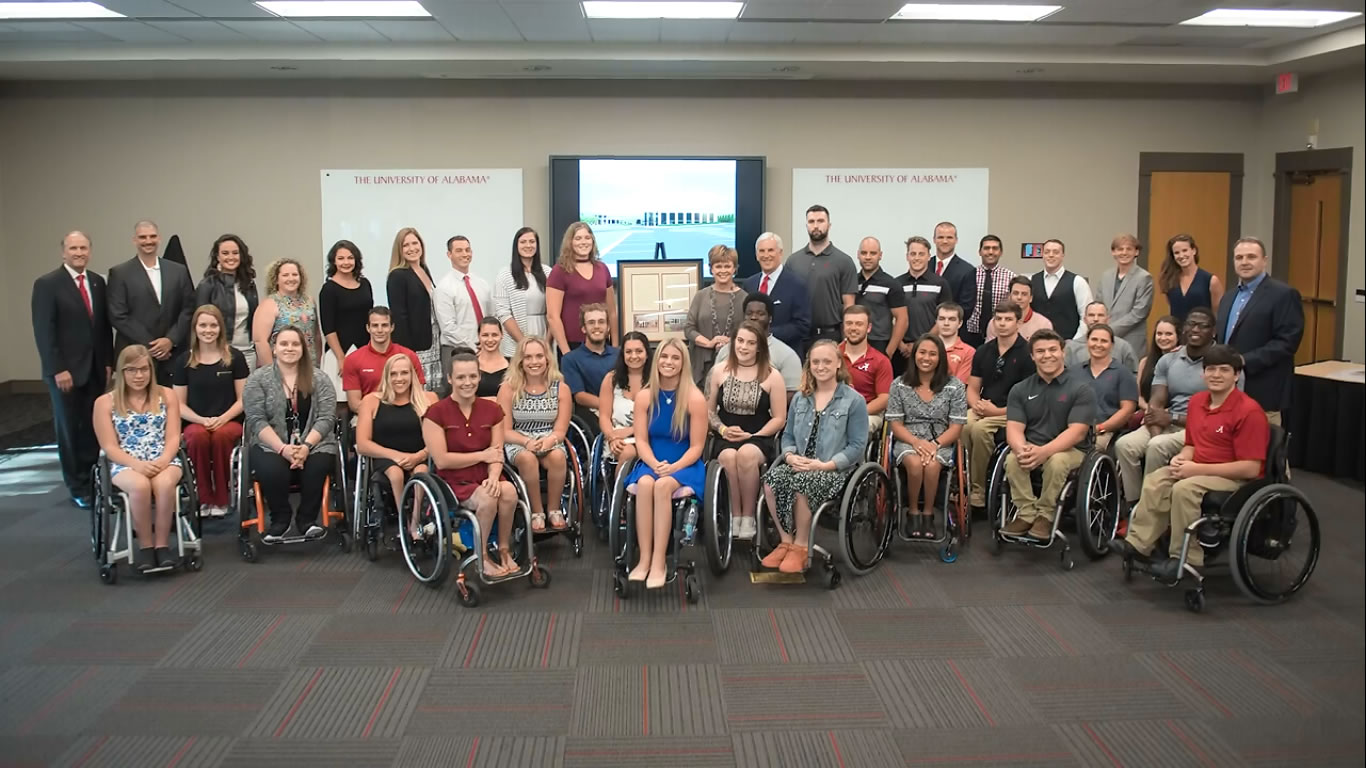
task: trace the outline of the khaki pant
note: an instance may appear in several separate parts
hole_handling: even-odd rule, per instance
[[[1169,427],[1165,432],[1153,437],[1144,425],[1120,438],[1115,442],[1115,458],[1126,500],[1131,504],[1138,500],[1139,492],[1143,485],[1144,468],[1150,473],[1161,467],[1165,467],[1184,447],[1185,429]]]
[[[1282,426],[1281,412],[1277,411],[1265,411],[1265,415],[1270,425]]]
[[[1242,486],[1240,482],[1216,476],[1200,476],[1176,480],[1170,466],[1162,466],[1148,475],[1143,482],[1141,499],[1131,518],[1126,539],[1134,548],[1145,555],[1150,553],[1155,543],[1169,528],[1172,532],[1168,551],[1172,557],[1180,557],[1184,529],[1201,516],[1201,503],[1205,493],[1213,491],[1233,491]],[[1203,566],[1203,548],[1194,541],[1188,551],[1187,562],[1194,567]]]
[[[1016,456],[1012,453],[1006,458],[1005,473],[1010,485],[1012,501],[1018,510],[1017,519],[1031,523],[1039,519],[1052,522],[1059,496],[1070,472],[1079,466],[1083,458],[1083,452],[1074,448],[1050,456],[1042,466],[1043,481],[1039,497],[1035,497],[1030,476],[1032,472],[1021,467]]]
[[[1107,432],[1095,435],[1094,446],[1094,450],[1099,453],[1106,453],[1114,436],[1113,432]]]
[[[985,506],[985,486],[989,460],[995,447],[994,438],[995,433],[1006,425],[1006,416],[997,416],[979,417],[970,410],[965,429],[967,444],[970,451],[970,501],[973,506]]]

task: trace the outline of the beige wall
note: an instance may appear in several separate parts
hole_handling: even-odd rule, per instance
[[[58,264],[57,240],[72,227],[92,234],[98,270],[131,256],[130,225],[140,217],[156,218],[165,234],[179,233],[197,276],[212,238],[225,231],[239,232],[250,244],[260,266],[276,256],[321,254],[318,170],[325,167],[524,167],[526,221],[544,232],[547,222],[547,156],[553,153],[767,155],[767,228],[789,232],[791,168],[808,166],[987,167],[991,171],[990,228],[1006,240],[1007,264],[1017,268],[1018,242],[1058,236],[1068,242],[1071,267],[1094,280],[1109,263],[1108,244],[1113,234],[1136,228],[1137,162],[1141,151],[1267,153],[1273,149],[1258,131],[1265,107],[1259,91],[1237,88],[1138,90],[1121,86],[1047,86],[1025,91],[1020,86],[779,84],[607,84],[629,95],[563,97],[567,89],[602,93],[603,84],[303,84],[263,94],[259,86],[205,83],[150,86],[30,85],[0,93],[0,253],[4,254],[4,321],[13,331],[0,342],[0,380],[37,378],[37,359],[29,332],[28,299],[33,278]],[[1244,229],[1270,230],[1269,203],[1257,186],[1265,175],[1247,174]],[[833,238],[850,250],[860,233],[842,232],[834,210]],[[1360,194],[1355,196],[1354,253],[1360,260]],[[1287,117],[1280,145],[1293,146],[1293,120]],[[477,212],[452,211],[452,231]],[[1359,142],[1361,93],[1357,87],[1356,138]],[[962,232],[973,245],[981,233]]]

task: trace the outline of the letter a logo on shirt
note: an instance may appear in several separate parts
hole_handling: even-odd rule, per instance
[[[1219,425],[1214,432],[1217,434],[1225,434],[1225,425]]]

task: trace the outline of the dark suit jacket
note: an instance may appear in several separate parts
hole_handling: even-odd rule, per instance
[[[160,260],[162,297],[159,304],[152,283],[137,256],[112,268],[108,280],[108,315],[115,334],[115,357],[125,347],[136,344],[145,345],[160,337],[169,338],[173,345],[171,360],[188,348],[190,319],[196,306],[194,289],[187,267],[165,259]]]
[[[780,273],[777,281],[770,285],[768,294],[774,303],[774,314],[770,329],[771,334],[780,339],[801,356],[811,326],[810,309],[810,296],[806,284],[794,273],[785,268]],[[761,272],[746,279],[741,286],[747,293],[758,293],[763,273]]]
[[[431,298],[417,273],[407,268],[396,268],[389,272],[386,283],[387,298],[393,324],[392,340],[397,343],[416,352],[429,350],[434,342],[432,332],[432,311]]]
[[[942,276],[949,284],[954,301],[964,308],[965,318],[971,314],[976,301],[976,268],[957,255],[949,262]],[[929,267],[930,271],[938,271],[938,256],[932,258]]]
[[[59,268],[40,277],[34,282],[31,303],[32,321],[35,341],[41,360],[42,375],[46,380],[65,370],[70,373],[76,386],[84,386],[94,374],[102,381],[105,367],[113,364],[112,335],[107,316],[107,287],[103,278],[91,271],[86,272],[93,314],[87,314],[84,302],[73,279],[64,267]]]
[[[1293,287],[1268,275],[1258,286],[1239,315],[1237,324],[1226,337],[1225,329],[1237,292],[1237,285],[1230,287],[1221,300],[1218,310],[1216,333],[1219,340],[1236,348],[1244,358],[1246,381],[1244,391],[1268,411],[1287,411],[1291,404],[1291,389],[1294,367],[1294,357],[1304,333],[1304,320],[1300,294]]]

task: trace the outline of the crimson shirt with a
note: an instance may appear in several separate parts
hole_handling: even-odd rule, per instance
[[[1205,390],[1192,396],[1188,405],[1185,444],[1195,448],[1192,461],[1201,464],[1217,464],[1248,460],[1259,460],[1259,478],[1264,472],[1269,439],[1269,424],[1264,412],[1257,402],[1240,390],[1234,388],[1220,407],[1211,409],[1211,394]]]
[[[473,453],[485,450],[492,446],[492,429],[503,421],[502,408],[495,402],[480,398],[476,399],[467,418],[456,401],[449,397],[442,399],[427,409],[424,418],[442,427],[445,434],[447,451],[457,453]],[[449,484],[457,498],[462,501],[467,500],[488,477],[488,464],[483,462],[457,469],[438,469],[437,474]]]
[[[891,363],[886,355],[870,346],[862,357],[850,361],[845,355],[845,343],[840,343],[841,361],[850,374],[852,387],[869,402],[881,395],[889,394],[893,376]]]
[[[552,288],[565,292],[560,314],[568,342],[583,342],[585,337],[580,324],[579,315],[581,306],[596,303],[605,303],[608,291],[612,286],[612,276],[604,263],[594,260],[591,280],[583,278],[573,266],[567,271],[558,264],[548,271],[546,288]]]
[[[342,382],[343,391],[359,390],[363,397],[377,390],[381,382],[383,367],[389,358],[401,354],[406,355],[410,360],[419,382],[425,386],[425,376],[423,367],[415,353],[407,347],[391,342],[385,353],[380,353],[369,343],[357,348],[346,356]]]

